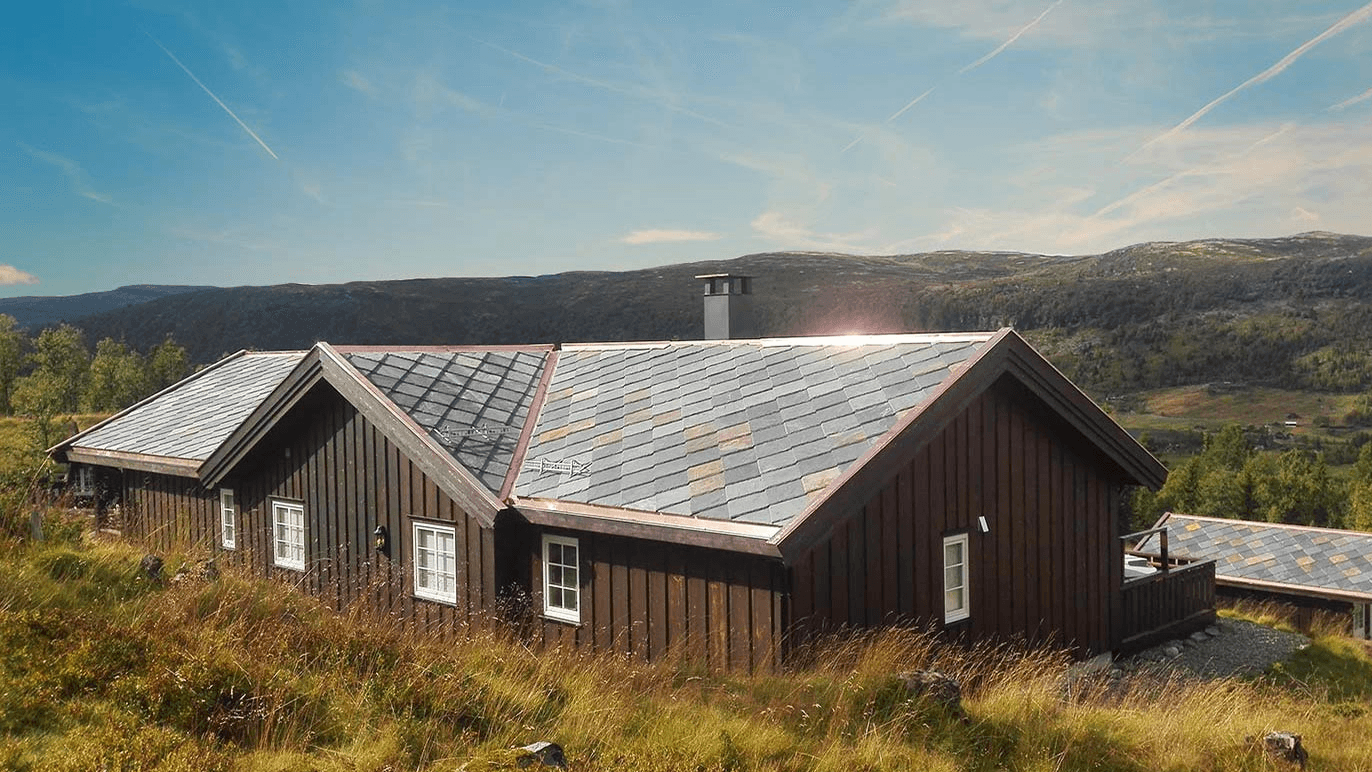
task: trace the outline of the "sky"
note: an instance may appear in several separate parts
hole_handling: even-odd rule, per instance
[[[779,250],[888,254],[960,249],[1088,255],[1144,241],[1276,236],[1315,230],[1372,234],[1372,5],[1356,0],[829,0],[825,2],[427,2],[423,0],[50,1],[9,6],[0,41],[0,296],[79,294],[133,284],[265,285],[454,276],[540,275],[575,270],[621,270]]]

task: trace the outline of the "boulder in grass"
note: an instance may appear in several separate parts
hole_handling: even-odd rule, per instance
[[[960,717],[965,716],[961,702],[961,690],[960,683],[952,677],[934,670],[920,670],[898,675],[905,688],[911,695],[927,699]]]
[[[150,554],[146,554],[141,560],[139,564],[139,574],[154,582],[160,583],[163,578],[163,561],[160,557]]]
[[[1301,735],[1287,732],[1269,732],[1261,738],[1261,745],[1269,756],[1275,759],[1296,765],[1301,769],[1305,769],[1308,758],[1308,753],[1303,746]],[[1256,742],[1255,738],[1248,737],[1250,743]]]
[[[559,744],[545,741],[540,741],[516,749],[524,753],[518,758],[517,763],[520,768],[527,768],[535,765],[561,768],[566,770],[567,766],[563,750]]]

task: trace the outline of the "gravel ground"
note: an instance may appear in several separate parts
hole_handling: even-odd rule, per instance
[[[1221,677],[1261,673],[1274,663],[1286,660],[1296,651],[1308,645],[1309,639],[1305,635],[1280,631],[1248,621],[1222,618],[1205,631],[1181,640],[1174,640],[1146,650],[1128,659],[1116,663],[1116,667],[1126,671],[1153,669],[1188,672],[1203,677]]]

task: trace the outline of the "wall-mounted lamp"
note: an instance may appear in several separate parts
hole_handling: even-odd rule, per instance
[[[989,533],[989,526],[985,516],[978,516],[978,522],[981,533]]]
[[[389,544],[387,528],[383,525],[377,525],[373,532],[375,551],[385,553],[388,549]]]

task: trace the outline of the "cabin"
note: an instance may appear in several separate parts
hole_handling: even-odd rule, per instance
[[[1201,517],[1168,512],[1161,517],[1156,526],[1168,530],[1170,552],[1177,557],[1214,560],[1216,591],[1220,598],[1275,601],[1293,608],[1297,624],[1307,630],[1317,614],[1340,616],[1353,638],[1372,639],[1372,533],[1275,523]],[[1145,550],[1156,550],[1160,546],[1156,540],[1143,543]]]
[[[1125,580],[1120,504],[1130,485],[1161,486],[1167,470],[1010,328],[994,332],[549,345],[424,347],[316,345],[307,352],[241,352],[51,449],[57,460],[91,468],[117,492],[123,532],[156,548],[192,543],[317,595],[338,610],[365,603],[424,628],[462,629],[512,623],[534,642],[655,659],[683,655],[721,669],[765,672],[819,633],[898,624],[932,626],[955,639],[1053,641],[1086,656],[1134,648],[1202,626],[1213,619],[1214,563],[1203,561]],[[705,293],[724,329],[739,323],[726,304],[751,284],[710,275]]]

